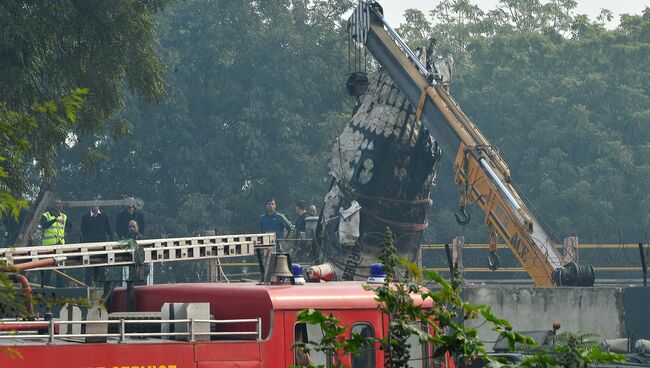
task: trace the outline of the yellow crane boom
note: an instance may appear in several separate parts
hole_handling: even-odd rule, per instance
[[[506,163],[477,126],[466,116],[440,80],[439,76],[428,69],[383,18],[383,11],[377,3],[366,3],[362,1],[348,20],[348,29],[351,40],[358,44],[363,44],[388,73],[413,106],[417,106],[416,117],[420,119],[447,157],[454,157],[455,180],[459,188],[461,214],[456,216],[461,224],[469,220],[464,207],[471,202],[476,202],[484,212],[490,235],[491,260],[497,261],[496,252],[497,238],[501,238],[512,251],[537,285],[542,286],[564,285],[591,286],[595,282],[593,267],[572,262],[565,264],[554,243],[528,209],[511,183],[511,173]]]

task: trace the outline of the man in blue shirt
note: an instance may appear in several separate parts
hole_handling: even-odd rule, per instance
[[[276,204],[274,198],[269,198],[266,202],[266,213],[260,217],[260,222],[261,232],[264,233],[275,232],[277,239],[284,239],[286,234],[285,233],[285,229],[287,233],[291,230],[293,226],[289,220],[282,214],[276,211]]]

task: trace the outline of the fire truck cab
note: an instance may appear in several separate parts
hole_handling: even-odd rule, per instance
[[[339,318],[348,327],[347,338],[352,330],[364,336],[386,336],[388,323],[386,317],[378,311],[374,292],[363,289],[363,282],[331,282],[300,285],[262,285],[251,283],[211,284],[176,284],[135,287],[135,307],[133,312],[127,312],[127,289],[115,289],[108,307],[108,318],[98,322],[85,319],[77,323],[83,326],[82,333],[61,334],[62,329],[74,322],[64,322],[64,318],[52,321],[26,322],[4,322],[4,330],[15,324],[13,336],[1,335],[0,348],[9,353],[0,354],[0,366],[23,367],[109,368],[160,368],[277,367],[310,364],[329,366],[342,364],[351,367],[383,367],[383,352],[376,347],[369,348],[353,356],[347,355],[327,356],[323,353],[313,352],[307,354],[290,348],[295,341],[319,341],[323,334],[319,326],[296,323],[296,317],[303,309],[316,309]],[[433,362],[430,358],[432,347],[421,344],[415,335],[411,341],[411,367],[453,366],[452,362]],[[201,306],[209,311],[209,317],[193,318],[189,314],[177,315],[180,306]],[[91,325],[108,325],[106,333],[92,333]],[[32,328],[25,327],[31,323],[41,324]]]

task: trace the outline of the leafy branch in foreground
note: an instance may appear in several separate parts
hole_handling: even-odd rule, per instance
[[[340,320],[313,309],[300,312],[297,323],[319,325],[324,336],[321,342],[297,342],[291,348],[307,356],[311,350],[322,352],[335,359],[335,366],[341,366],[339,354],[357,354],[365,346],[378,344],[384,352],[385,366],[393,368],[407,367],[410,359],[410,336],[417,336],[421,343],[427,342],[433,346],[431,358],[441,361],[447,358],[473,357],[485,359],[491,367],[504,367],[549,368],[554,367],[585,368],[597,363],[623,362],[624,356],[602,352],[596,344],[586,339],[587,335],[577,336],[566,333],[554,337],[553,346],[537,346],[535,340],[530,337],[513,331],[509,322],[494,315],[489,306],[472,304],[462,300],[460,283],[450,283],[434,271],[423,272],[416,264],[407,262],[397,256],[391,232],[387,228],[381,252],[381,260],[385,267],[386,279],[381,286],[365,285],[366,289],[375,293],[379,311],[386,316],[389,322],[387,336],[383,338],[372,337],[368,338],[352,333],[350,338],[344,338],[348,328],[342,325]],[[528,357],[520,362],[502,362],[488,355],[484,345],[479,339],[477,329],[464,327],[464,321],[482,319],[500,336],[506,339],[512,352],[517,348]],[[299,366],[314,367],[308,359],[303,362],[295,362]],[[419,286],[426,280],[431,290]]]
[[[599,347],[597,342],[592,339],[597,336],[589,334],[577,335],[566,332],[553,337],[552,344],[532,347],[526,347],[521,350],[528,356],[519,364],[524,367],[548,368],[555,367],[584,368],[592,366],[595,364],[624,362],[627,358],[623,355],[614,353],[604,352]]]
[[[0,220],[7,215],[17,219],[21,208],[26,208],[27,204],[22,195],[27,187],[28,167],[35,165],[40,176],[47,178],[54,173],[54,161],[59,148],[76,122],[76,117],[83,106],[88,90],[77,88],[73,93],[55,102],[34,103],[29,113],[12,112],[5,103],[0,102]],[[41,304],[47,307],[66,304],[86,305],[86,301],[66,298],[56,299],[43,297],[24,290],[20,293],[15,292],[16,276],[10,276],[13,271],[10,267],[0,272],[0,312],[25,318],[33,318],[29,305]]]
[[[332,357],[336,357],[338,352],[345,354],[355,354],[364,346],[377,343],[384,352],[385,365],[392,368],[407,367],[410,358],[409,347],[409,337],[415,335],[421,343],[429,342],[434,347],[432,359],[463,356],[480,356],[489,358],[483,344],[478,338],[476,329],[464,327],[463,321],[482,318],[493,326],[493,330],[508,339],[510,346],[514,347],[515,342],[534,346],[534,339],[510,331],[512,327],[508,322],[493,315],[490,308],[484,305],[473,305],[462,300],[460,287],[449,283],[435,272],[423,272],[414,264],[399,258],[395,248],[392,233],[387,228],[380,256],[387,277],[381,286],[366,285],[365,289],[375,292],[379,311],[388,317],[389,324],[387,337],[381,338],[365,338],[354,334],[348,339],[344,338],[347,328],[341,325],[339,320],[316,310],[302,311],[298,317],[298,323],[319,324],[325,337],[320,343],[311,342],[294,344],[293,349],[301,349],[305,352],[314,351],[326,352]],[[420,287],[425,278],[435,286],[436,290],[430,290]],[[302,366],[313,366],[308,363]]]
[[[594,342],[587,340],[588,335],[577,336],[566,333],[554,337],[553,346],[538,346],[532,338],[513,331],[509,322],[494,315],[489,306],[472,304],[462,300],[460,283],[450,283],[434,271],[424,272],[413,263],[409,263],[398,257],[394,246],[392,233],[387,228],[381,252],[381,260],[386,272],[386,280],[381,286],[365,285],[366,289],[375,293],[379,311],[388,317],[388,335],[383,338],[368,338],[352,333],[350,338],[344,338],[348,328],[334,317],[312,309],[300,312],[298,322],[320,326],[324,336],[321,342],[295,343],[292,348],[307,356],[310,351],[324,352],[336,361],[334,366],[341,367],[339,354],[358,354],[363,347],[377,344],[384,352],[385,367],[407,367],[410,360],[410,336],[416,335],[421,343],[429,343],[432,347],[432,358],[441,361],[449,357],[479,357],[486,360],[491,367],[552,368],[556,367],[585,368],[597,363],[610,363],[624,361],[624,356],[602,352]],[[464,327],[464,321],[480,318],[493,327],[491,329],[507,340],[511,351],[519,350],[528,356],[520,362],[503,362],[489,356],[483,344],[478,337],[478,329]],[[310,360],[295,363],[299,366],[313,367]],[[432,286],[430,291],[420,286],[425,280]]]
[[[20,208],[26,208],[27,204],[22,196],[28,187],[28,177],[30,168],[37,170],[37,175],[47,180],[54,176],[54,163],[60,147],[65,141],[77,121],[76,117],[83,106],[85,97],[88,93],[87,89],[77,88],[70,95],[66,96],[55,102],[50,101],[32,104],[30,112],[26,113],[11,111],[5,102],[0,102],[0,218],[7,215],[18,216]]]
[[[347,327],[342,325],[340,320],[332,315],[327,316],[323,312],[312,309],[300,311],[297,317],[297,322],[320,326],[323,333],[323,337],[319,342],[311,341],[304,342],[300,341],[295,342],[292,347],[300,361],[296,361],[296,367],[306,367],[315,368],[309,357],[310,352],[322,352],[338,361],[338,356],[337,352],[341,351],[344,354],[352,354],[360,352],[362,348],[373,345],[381,341],[380,339],[363,337],[355,332],[352,332],[349,339],[342,338],[348,329]],[[335,366],[341,366],[340,360]]]
[[[433,345],[433,359],[442,359],[448,356],[454,357],[463,356],[481,356],[486,357],[487,353],[483,344],[478,338],[478,330],[464,327],[464,321],[481,318],[492,325],[492,330],[505,337],[513,348],[515,343],[534,345],[534,339],[511,331],[512,327],[508,321],[495,317],[489,306],[472,304],[462,300],[460,284],[450,283],[435,271],[424,272],[414,263],[407,262],[403,259],[399,259],[399,264],[404,270],[404,274],[398,282],[390,283],[386,282],[376,290],[380,311],[388,315],[390,323],[389,330],[395,329],[401,337],[399,344],[405,345],[406,349],[399,348],[390,340],[384,344],[386,362],[392,367],[407,367],[408,358],[408,345],[403,338],[404,334],[416,334],[420,342],[427,342]],[[386,229],[382,253],[396,258],[396,251],[390,230]],[[425,281],[431,286],[431,290],[420,287]],[[394,269],[386,271],[396,277],[398,272]],[[419,324],[423,324],[427,328],[419,328]],[[392,338],[391,331],[387,339]]]

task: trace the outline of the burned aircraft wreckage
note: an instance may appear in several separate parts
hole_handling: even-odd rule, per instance
[[[393,82],[387,72],[380,70],[370,80],[366,93],[360,96],[352,117],[334,145],[329,166],[330,174],[333,178],[333,185],[325,197],[321,220],[317,229],[315,261],[331,263],[339,277],[348,280],[365,277],[371,264],[377,262],[386,226],[393,232],[398,253],[412,260],[416,257],[423,234],[428,224],[428,214],[432,203],[429,196],[436,174],[436,167],[440,157],[440,149],[426,129],[416,117],[416,111]]]

